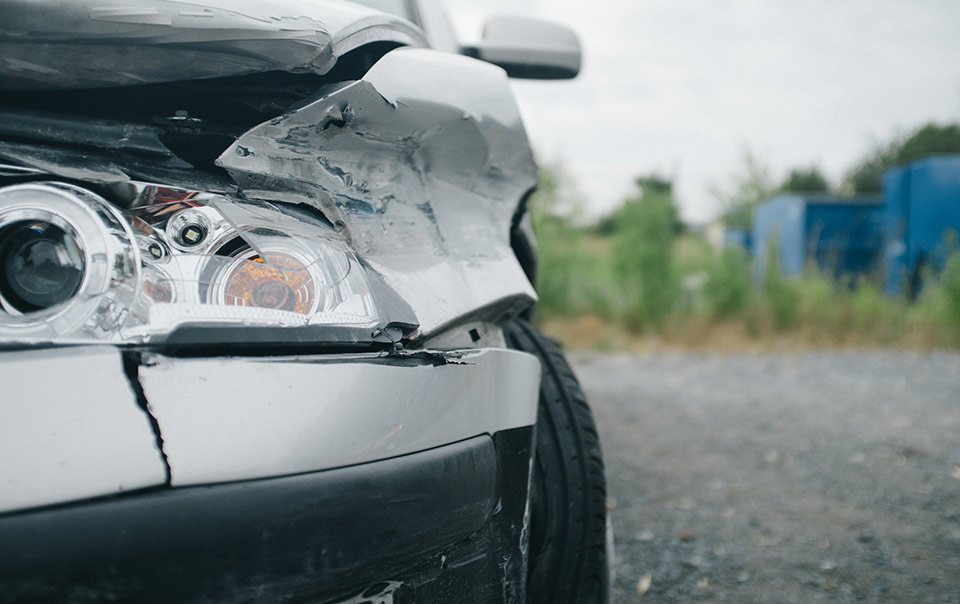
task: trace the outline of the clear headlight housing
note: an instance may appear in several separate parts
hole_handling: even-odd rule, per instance
[[[387,324],[381,313],[386,287],[359,259],[333,229],[320,218],[294,206],[247,201],[209,194],[153,187],[138,207],[122,211],[91,191],[65,183],[35,183],[0,187],[0,343],[88,342],[155,343],[170,341],[201,343],[266,343],[370,340]],[[396,301],[386,294],[387,306],[396,306]],[[183,336],[200,329],[204,335]]]

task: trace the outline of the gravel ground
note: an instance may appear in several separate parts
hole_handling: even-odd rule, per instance
[[[881,352],[831,352],[754,356],[730,356],[675,353],[648,355],[576,353],[569,356],[593,405],[603,444],[607,468],[609,501],[617,539],[617,575],[614,602],[960,602],[960,354]]]

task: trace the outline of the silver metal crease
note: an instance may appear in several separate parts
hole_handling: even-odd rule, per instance
[[[536,296],[509,246],[510,223],[521,198],[536,185],[536,167],[505,73],[500,68],[461,56],[424,49],[397,49],[384,56],[362,79],[343,86],[294,111],[252,128],[217,159],[249,198],[312,204],[342,228],[352,245],[414,309],[426,335],[470,312],[482,311],[474,319],[496,320],[532,303]]]

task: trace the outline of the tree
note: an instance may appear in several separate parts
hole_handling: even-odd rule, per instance
[[[673,181],[656,173],[638,177],[634,180],[638,190],[639,197],[646,195],[655,195],[666,196],[672,200],[673,190]],[[624,214],[627,210],[626,202],[610,213],[598,219],[592,229],[594,233],[603,236],[612,236],[617,230],[619,226],[625,219]],[[673,229],[675,233],[684,233],[687,227],[681,219],[675,206],[671,201]]]
[[[895,158],[897,163],[905,163],[929,154],[938,153],[949,153],[960,152],[960,124],[949,124],[941,126],[932,122],[921,127],[900,145]]]
[[[829,190],[829,185],[825,177],[817,166],[812,165],[806,168],[798,168],[792,169],[780,187],[780,191],[798,193],[827,193]]]
[[[909,134],[897,136],[887,144],[877,144],[847,173],[846,182],[849,188],[858,193],[881,192],[884,172],[890,168],[933,153],[953,153],[960,152],[960,124],[939,125],[935,123],[928,123],[918,128]]]
[[[729,188],[713,187],[711,191],[712,195],[720,201],[724,208],[724,220],[728,228],[750,229],[752,225],[752,217],[753,209],[760,203],[774,194],[777,190],[769,168],[746,147],[742,152],[743,165],[740,171],[732,176]]]

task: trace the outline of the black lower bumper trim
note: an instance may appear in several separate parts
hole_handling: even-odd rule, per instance
[[[497,455],[492,439],[482,436],[442,448],[375,463],[297,476],[205,487],[182,488],[0,517],[0,602],[80,602],[93,601],[180,602],[230,602],[315,601],[332,592],[342,592],[383,579],[477,532],[489,522],[498,500]]]

